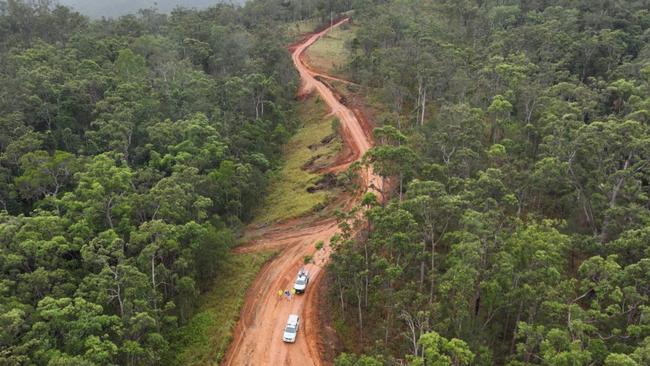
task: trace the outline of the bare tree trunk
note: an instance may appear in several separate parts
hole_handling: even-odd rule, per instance
[[[357,295],[357,299],[358,307],[357,305],[358,313],[359,328],[360,334],[360,338],[362,344],[363,342],[364,337],[363,335],[364,331],[363,324],[362,303],[361,292],[358,286],[357,285],[357,289],[356,293]]]
[[[117,268],[117,266],[114,271],[112,269],[112,271],[114,275],[114,281],[115,279],[117,285],[116,296],[117,297],[120,310],[120,315],[123,320],[124,316],[124,306],[121,291],[121,286],[119,278],[119,272]]]
[[[609,203],[609,207],[612,208],[616,205],[617,196],[624,182],[626,177],[625,176],[621,176],[617,181],[613,188],[611,195],[611,198]],[[624,170],[628,169],[632,156],[632,155],[631,151],[628,155],[623,167],[622,170]]]
[[[386,318],[385,334],[384,339],[384,343],[386,347],[388,343],[389,333],[391,328],[392,322],[392,312],[390,306],[387,311]]]
[[[432,241],[431,254],[431,266],[430,285],[430,289],[429,304],[433,303],[434,296],[435,282],[435,253],[436,241]]]
[[[118,280],[117,287],[117,296],[120,310],[120,314],[121,318],[124,318],[124,305],[121,293],[121,286]]]
[[[419,288],[419,292],[422,293],[423,289],[424,280],[425,274],[425,262],[423,258],[420,262],[420,271]]]
[[[129,150],[132,143],[133,128],[130,128],[128,133],[127,136],[126,146],[124,148],[124,158],[127,162],[128,164],[129,158]]]
[[[411,343],[413,354],[415,357],[419,357],[419,352],[417,331],[414,318],[405,310],[402,310],[401,318],[405,320],[409,333],[409,339]]]
[[[112,195],[106,205],[105,212],[106,219],[108,224],[111,229],[115,228],[114,227],[112,220],[111,212],[112,208],[112,202],[114,198]]]
[[[158,311],[157,310],[157,298],[156,287],[157,287],[155,275],[155,252],[151,257],[151,278],[152,282],[153,300],[153,304],[154,310]]]
[[[576,176],[574,171],[571,165],[575,156],[576,152],[574,151],[568,161],[569,166],[568,171],[573,179],[573,183],[578,192],[579,198],[582,204],[583,211],[594,236],[598,236],[598,231],[593,215],[593,211],[590,202],[585,194],[581,184]]]
[[[626,177],[623,175],[617,179],[616,183],[612,189],[610,196],[609,208],[611,209],[616,206],[617,196],[625,181]],[[606,242],[608,238],[606,229],[611,219],[609,214],[605,214],[604,221],[602,227],[600,238],[601,244]],[[625,161],[624,165],[622,169],[624,171],[628,169],[632,155],[631,151],[627,157]]]
[[[343,289],[342,284],[339,277],[337,275],[337,282],[339,289],[339,295],[341,308],[341,312],[344,313],[345,311],[345,304],[343,294]]]
[[[511,346],[510,353],[513,353],[515,349],[516,339],[516,329],[518,325],[521,315],[522,310],[523,312],[523,301],[524,300],[520,301],[519,306],[515,320],[515,328],[513,329],[513,333],[511,341]]]
[[[579,187],[579,196],[581,200],[583,211],[594,236],[598,236],[598,230],[596,226],[595,220],[593,216],[593,211],[592,211],[590,202],[584,193],[581,187]]]
[[[423,91],[423,95],[421,103],[421,115],[420,124],[422,127],[424,123],[426,104],[426,97],[427,93],[426,90],[426,86]]]
[[[367,244],[368,240],[363,240],[364,250],[365,264],[365,268],[366,272],[364,278],[364,301],[365,307],[368,307],[368,298],[369,276],[369,256]]]
[[[449,218],[448,218],[437,239],[435,237],[435,227],[431,224],[429,234],[432,245],[431,248],[431,271],[430,286],[430,290],[429,305],[433,302],[434,297],[435,281],[435,275],[436,275],[435,271],[436,267],[435,256],[435,251],[437,244],[438,240],[445,234],[449,224]]]
[[[400,205],[403,199],[403,174],[404,173],[400,172],[399,177],[399,201]]]

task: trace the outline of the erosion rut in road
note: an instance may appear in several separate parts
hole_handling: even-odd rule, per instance
[[[247,294],[240,318],[235,330],[233,341],[221,365],[291,365],[300,366],[323,365],[318,314],[316,307],[318,296],[326,296],[314,290],[322,275],[322,269],[329,259],[329,240],[338,230],[335,218],[314,221],[301,220],[278,225],[265,231],[237,251],[249,251],[272,249],[280,250],[278,255],[263,267]],[[328,28],[309,36],[291,48],[293,61],[301,77],[301,88],[299,93],[304,95],[316,91],[327,104],[333,114],[339,118],[344,142],[352,153],[343,161],[338,161],[337,166],[328,168],[335,171],[345,169],[351,162],[360,158],[372,145],[370,134],[351,109],[340,103],[334,92],[317,79],[330,77],[311,69],[304,63],[303,52],[327,32]],[[279,290],[292,288],[296,274],[303,265],[304,255],[314,255],[313,263],[305,266],[311,273],[310,285],[305,295],[296,296],[290,301],[278,295]],[[289,314],[300,314],[301,324],[295,344],[285,344],[282,340],[283,329]],[[379,178],[370,171],[366,171],[363,175],[365,187],[378,187]],[[320,239],[327,244],[324,249],[315,254],[315,245]],[[349,19],[343,19],[333,25],[338,26]]]

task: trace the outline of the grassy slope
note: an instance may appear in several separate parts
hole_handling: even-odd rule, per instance
[[[356,26],[344,25],[333,29],[314,44],[306,51],[307,62],[315,69],[334,75],[345,78],[345,74],[342,69],[349,61],[351,55],[350,50],[347,46],[355,36]]]
[[[315,155],[322,155],[319,161],[333,158],[341,148],[339,139],[325,146],[320,147],[316,150],[310,150],[308,146],[319,143],[322,139],[332,133],[332,122],[334,118],[324,118],[327,112],[327,106],[317,97],[312,97],[298,106],[298,116],[304,125],[293,137],[286,148],[284,165],[277,175],[272,185],[270,193],[255,220],[255,224],[263,224],[298,217],[326,204],[332,192],[320,191],[313,193],[309,193],[305,190],[311,186],[321,177],[317,174],[313,174],[302,169],[303,165]],[[352,26],[346,26],[334,28],[327,36],[322,37],[306,51],[307,62],[317,69],[330,73],[340,75],[339,67],[345,64],[350,52],[346,45],[354,38],[356,28]],[[303,33],[318,26],[315,21],[294,22],[290,27]]]
[[[297,111],[300,119],[303,123],[303,127],[299,129],[286,146],[284,163],[274,179],[271,186],[270,192],[255,219],[255,224],[263,224],[301,216],[325,205],[330,197],[330,193],[326,191],[319,191],[312,193],[307,192],[307,188],[311,187],[320,179],[321,175],[310,173],[302,168],[313,156],[322,155],[317,162],[333,158],[341,147],[338,139],[312,150],[308,146],[319,144],[322,139],[333,133],[332,124],[334,117],[324,118],[327,112],[326,105],[317,97],[313,96],[298,105]]]
[[[247,289],[255,278],[262,265],[273,255],[269,251],[260,253],[240,254],[229,253],[217,275],[215,280],[218,284],[211,291],[202,295],[199,309],[185,326],[180,327],[173,336],[174,342],[170,354],[173,359],[168,363],[178,365],[218,365],[226,351],[232,337],[232,331],[238,319]]]

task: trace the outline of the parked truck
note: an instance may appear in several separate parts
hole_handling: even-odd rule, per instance
[[[298,294],[304,294],[304,293],[309,282],[309,272],[303,269],[302,269],[298,272],[294,285],[294,289],[297,295]]]

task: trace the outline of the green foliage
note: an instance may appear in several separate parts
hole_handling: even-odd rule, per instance
[[[21,196],[26,199],[39,198],[48,195],[57,195],[60,189],[64,188],[69,181],[78,169],[77,159],[74,155],[63,151],[55,151],[51,157],[46,151],[39,150],[27,153],[20,158],[20,168],[24,173],[15,179],[15,184]]]
[[[422,357],[415,357],[410,363],[410,365],[417,366],[424,365],[447,366],[452,366],[470,365],[475,355],[469,350],[467,344],[463,341],[455,338],[450,340],[446,339],[435,332],[428,332],[420,336],[419,343],[422,348]]]
[[[613,354],[608,355],[604,363],[605,366],[636,366],[640,364],[636,362],[631,358],[627,355],[623,354],[611,353]]]
[[[324,243],[321,239],[320,241],[318,241],[315,245],[316,250],[320,250],[324,247]]]
[[[0,208],[0,321],[1,363],[47,365],[155,365],[172,361],[171,350],[181,355],[224,352],[244,294],[241,284],[250,282],[267,254],[233,259],[229,253],[242,222],[249,221],[264,196],[272,170],[278,166],[283,145],[296,125],[287,117],[293,111],[296,76],[284,45],[288,42],[276,15],[255,13],[252,8],[264,4],[257,1],[245,9],[223,4],[204,11],[184,9],[165,16],[150,9],[117,19],[93,21],[50,1],[0,1]],[[212,303],[200,308],[198,322],[210,313],[219,314],[201,329],[212,349],[198,351],[171,334],[194,319],[198,301],[207,290]]]
[[[363,355],[359,356],[343,353],[337,357],[335,361],[335,366],[382,366],[385,364],[379,359],[371,356]]]
[[[346,350],[360,351],[386,360],[408,357],[421,364],[534,365],[631,365],[647,363],[648,314],[648,249],[650,154],[648,54],[650,49],[645,42],[650,23],[646,2],[607,3],[552,1],[480,2],[439,0],[431,1],[355,2],[355,37],[349,44],[351,58],[346,69],[376,110],[383,125],[375,130],[376,146],[364,157],[378,175],[393,183],[386,190],[391,199],[379,207],[366,197],[353,213],[340,216],[343,235],[335,237],[330,272],[332,303],[338,306],[339,321],[353,328],[344,334]],[[452,338],[464,343],[455,360],[446,347]],[[358,357],[346,355],[340,360],[352,365]],[[357,222],[363,210],[366,225]]]

